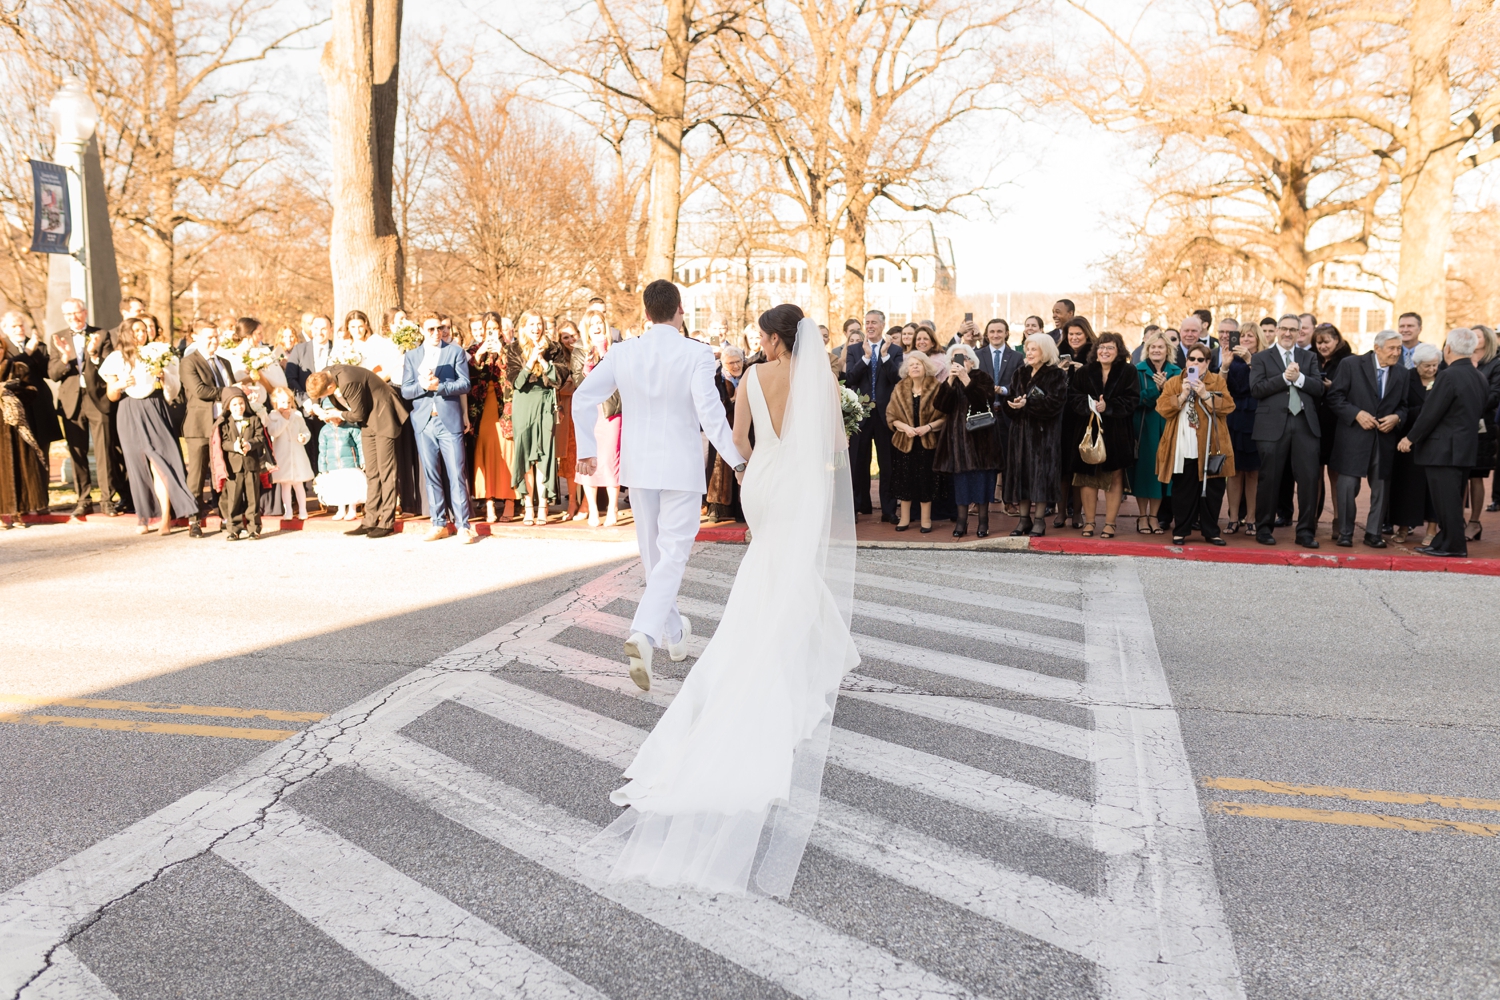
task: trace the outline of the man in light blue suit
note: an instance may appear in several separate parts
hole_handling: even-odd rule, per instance
[[[464,457],[464,397],[471,387],[466,352],[457,344],[444,341],[439,316],[429,313],[422,316],[423,345],[405,353],[401,389],[403,397],[412,403],[411,419],[427,484],[432,528],[425,540],[434,541],[446,536],[445,510],[451,508],[455,526],[467,544],[478,540],[478,532],[469,525],[470,510]],[[444,469],[447,475],[447,499],[444,494]]]

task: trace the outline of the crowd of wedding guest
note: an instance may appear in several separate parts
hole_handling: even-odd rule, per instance
[[[1068,529],[1086,537],[1116,538],[1130,497],[1134,533],[1217,544],[1237,532],[1273,546],[1284,527],[1298,546],[1317,548],[1317,522],[1329,510],[1337,546],[1355,545],[1357,501],[1366,494],[1361,544],[1378,548],[1412,537],[1426,555],[1461,555],[1480,534],[1480,509],[1500,510],[1497,464],[1500,358],[1495,332],[1483,326],[1451,330],[1440,347],[1422,340],[1422,317],[1407,312],[1359,356],[1338,328],[1309,314],[1267,317],[1252,326],[1199,309],[1172,328],[1146,326],[1133,352],[1118,333],[1096,331],[1068,300],[1057,301],[1048,324],[1032,315],[1014,335],[1006,319],[964,323],[944,336],[930,320],[889,326],[879,310],[845,322],[829,367],[871,410],[850,436],[856,510],[907,531],[950,521],[955,537],[989,535],[992,506],[1016,518],[1012,536]],[[352,525],[347,533],[377,538],[392,534],[399,514],[430,518],[429,538],[478,539],[475,522],[616,524],[629,496],[618,480],[622,414],[618,395],[599,407],[592,427],[573,426],[571,393],[621,336],[596,298],[579,318],[421,313],[303,315],[299,326],[275,330],[250,317],[199,323],[173,340],[137,299],[126,300],[124,321],[109,331],[89,326],[84,302],[63,303],[64,329],[41,335],[20,312],[1,316],[0,524],[48,509],[48,448],[64,441],[78,500],[72,515],[107,514],[134,514],[140,532],[170,531],[174,515],[198,538],[216,507],[229,540],[259,537],[262,515],[306,519],[309,503]],[[720,360],[715,382],[729,420],[744,369],[762,360],[754,325],[736,333],[717,327],[691,334],[711,344]],[[709,448],[705,513],[712,520],[741,520],[736,476]],[[591,477],[574,469],[577,433],[594,434],[599,463]]]
[[[356,309],[341,319],[308,312],[298,328],[273,329],[251,317],[200,322],[175,340],[132,298],[118,327],[104,331],[88,325],[86,304],[72,298],[63,304],[64,329],[42,336],[20,312],[0,316],[4,355],[0,368],[6,419],[0,426],[0,523],[9,528],[49,509],[47,459],[52,441],[65,441],[77,501],[71,516],[99,513],[135,516],[138,533],[171,533],[173,518],[186,519],[190,536],[203,538],[209,514],[217,508],[226,539],[258,539],[263,515],[306,520],[311,502],[334,519],[355,522],[346,533],[380,538],[392,534],[399,514],[430,518],[429,539],[446,538],[450,525],[465,542],[477,540],[476,520],[543,525],[565,519],[610,526],[619,520],[620,405],[613,397],[582,432],[594,435],[599,459],[592,476],[576,475],[571,393],[621,335],[606,324],[603,300],[594,300],[578,322],[525,311],[513,320],[493,312],[456,320],[444,314],[389,311],[376,322]]]
[[[1354,546],[1360,493],[1367,494],[1359,543],[1373,548],[1420,538],[1417,553],[1464,557],[1468,542],[1481,537],[1480,509],[1500,510],[1500,483],[1494,475],[1499,449],[1500,357],[1495,331],[1483,326],[1450,330],[1440,346],[1422,341],[1422,317],[1409,311],[1359,355],[1336,325],[1294,313],[1245,324],[1198,309],[1173,328],[1147,325],[1134,352],[1116,332],[1097,332],[1068,299],[1057,301],[1050,328],[1033,315],[1016,338],[1005,319],[991,319],[981,329],[969,318],[947,339],[929,321],[889,327],[878,310],[846,323],[842,379],[874,402],[874,411],[851,437],[856,510],[873,515],[870,456],[882,472],[874,491],[883,521],[929,533],[937,521],[954,521],[953,536],[967,535],[970,515],[977,515],[976,535],[987,536],[992,503],[1017,519],[1012,535],[1043,536],[1049,525],[1088,537],[1117,538],[1126,495],[1134,498],[1134,533],[1226,545],[1225,536],[1242,532],[1267,546],[1287,527],[1296,545],[1318,549],[1318,520],[1330,510],[1336,546]]]

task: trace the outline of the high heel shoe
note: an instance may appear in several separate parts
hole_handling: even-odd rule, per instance
[[[1100,533],[1101,539],[1111,539],[1117,536],[1117,527],[1115,524],[1105,523]]]
[[[1042,537],[1045,535],[1046,525],[1045,519],[1041,519],[1036,521],[1029,533],[1030,537]]]
[[[1482,533],[1482,526],[1479,521],[1473,520],[1468,523],[1465,535],[1467,541],[1477,541],[1481,539]],[[1472,529],[1473,533],[1469,534],[1467,529]]]
[[[1029,535],[1032,529],[1033,521],[1031,517],[1023,517],[1018,522],[1016,527],[1010,533],[1010,537],[1019,537]]]
[[[1054,519],[1052,525],[1054,529],[1060,529],[1064,527],[1067,521],[1067,516],[1060,512]]]
[[[898,532],[903,532],[909,529],[911,525],[908,521],[906,524],[899,523],[894,526],[894,530]]]
[[[959,516],[952,533],[954,538],[962,538],[966,536],[967,532],[967,527],[968,515],[967,511],[962,511]]]
[[[930,523],[925,525],[921,525],[918,532],[924,534],[929,533],[933,530],[933,526]]]
[[[979,515],[979,519],[976,531],[976,538],[986,538],[989,534],[989,525],[988,512],[987,508],[982,508]]]

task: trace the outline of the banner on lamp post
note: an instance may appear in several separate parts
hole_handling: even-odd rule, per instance
[[[66,169],[62,165],[33,159],[29,161],[32,169],[33,185],[34,224],[31,252],[58,254],[68,254],[71,235],[71,210]]]

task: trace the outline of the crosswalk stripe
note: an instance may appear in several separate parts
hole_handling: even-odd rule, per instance
[[[867,685],[845,685],[843,696],[880,705],[913,715],[973,730],[1081,760],[1092,761],[1100,754],[1118,752],[1118,741],[1110,737],[1103,737],[1083,728],[966,699],[932,695],[921,692],[888,692],[869,689],[876,681],[852,675],[858,681],[869,681]]]
[[[360,771],[449,819],[543,867],[574,882],[800,996],[814,1000],[864,1000],[871,997],[905,1000],[972,997],[970,992],[880,948],[844,934],[766,897],[705,894],[653,887],[639,882],[606,883],[577,872],[576,851],[599,832],[599,828],[413,741],[392,735],[359,762]]]
[[[1104,966],[1119,962],[1121,940],[1138,939],[1150,932],[1148,915],[1036,876],[1006,869],[984,858],[842,802],[824,800],[811,841],[817,847],[876,873]]]
[[[855,616],[897,625],[923,628],[987,642],[1080,661],[1085,659],[1084,645],[1079,642],[903,608],[897,605],[855,600],[852,607]],[[689,566],[684,575],[685,580],[726,589],[732,586],[733,576]]]
[[[857,649],[864,657],[917,668],[1030,696],[1071,703],[1082,703],[1088,700],[1082,683],[1036,672],[900,643],[859,633],[856,628],[851,634]],[[723,606],[698,599],[679,597],[678,605],[682,614],[717,621],[723,614]],[[635,600],[640,594],[636,592],[625,597]]]
[[[1022,574],[967,565],[961,571],[933,564],[925,564],[918,566],[889,562],[861,553],[860,559],[861,565],[868,565],[890,570],[928,574],[960,579],[992,582],[1019,588],[1030,589],[1066,594],[1078,594],[1082,592],[1082,585],[1076,582],[1054,578]]]
[[[1124,854],[1141,848],[1143,839],[1133,830],[1141,824],[1136,815],[1122,808],[1101,808],[1085,801],[925,752],[890,743],[849,730],[835,728],[829,749],[828,762],[896,786],[902,787],[988,815],[996,816],[1109,854]]]
[[[1082,612],[1078,609],[1065,606],[936,585],[864,572],[856,572],[855,585],[910,596],[918,596],[932,600],[963,604],[1011,613],[1078,624],[1082,624]]]
[[[263,827],[247,837],[226,839],[214,851],[372,968],[421,1000],[454,1000],[502,997],[520,1000],[606,1000],[604,995],[477,917],[308,818],[280,805],[268,811]]]
[[[1243,1000],[1245,992],[1215,876],[1213,859],[1178,720],[1156,644],[1147,603],[1131,559],[1098,561],[1084,580],[1085,640],[1088,651],[1088,687],[1094,701],[1095,730],[1133,748],[1131,753],[1102,757],[1095,765],[1095,803],[1136,812],[1146,819],[1150,848],[1138,855],[1105,857],[1103,894],[1114,901],[1143,908],[1156,914],[1155,944],[1135,962],[1105,971],[1106,994],[1119,1000],[1156,1000],[1164,996],[1189,996],[1203,1000]]]
[[[18,994],[17,1000],[118,1000],[117,996],[64,945],[54,950],[49,967]]]

